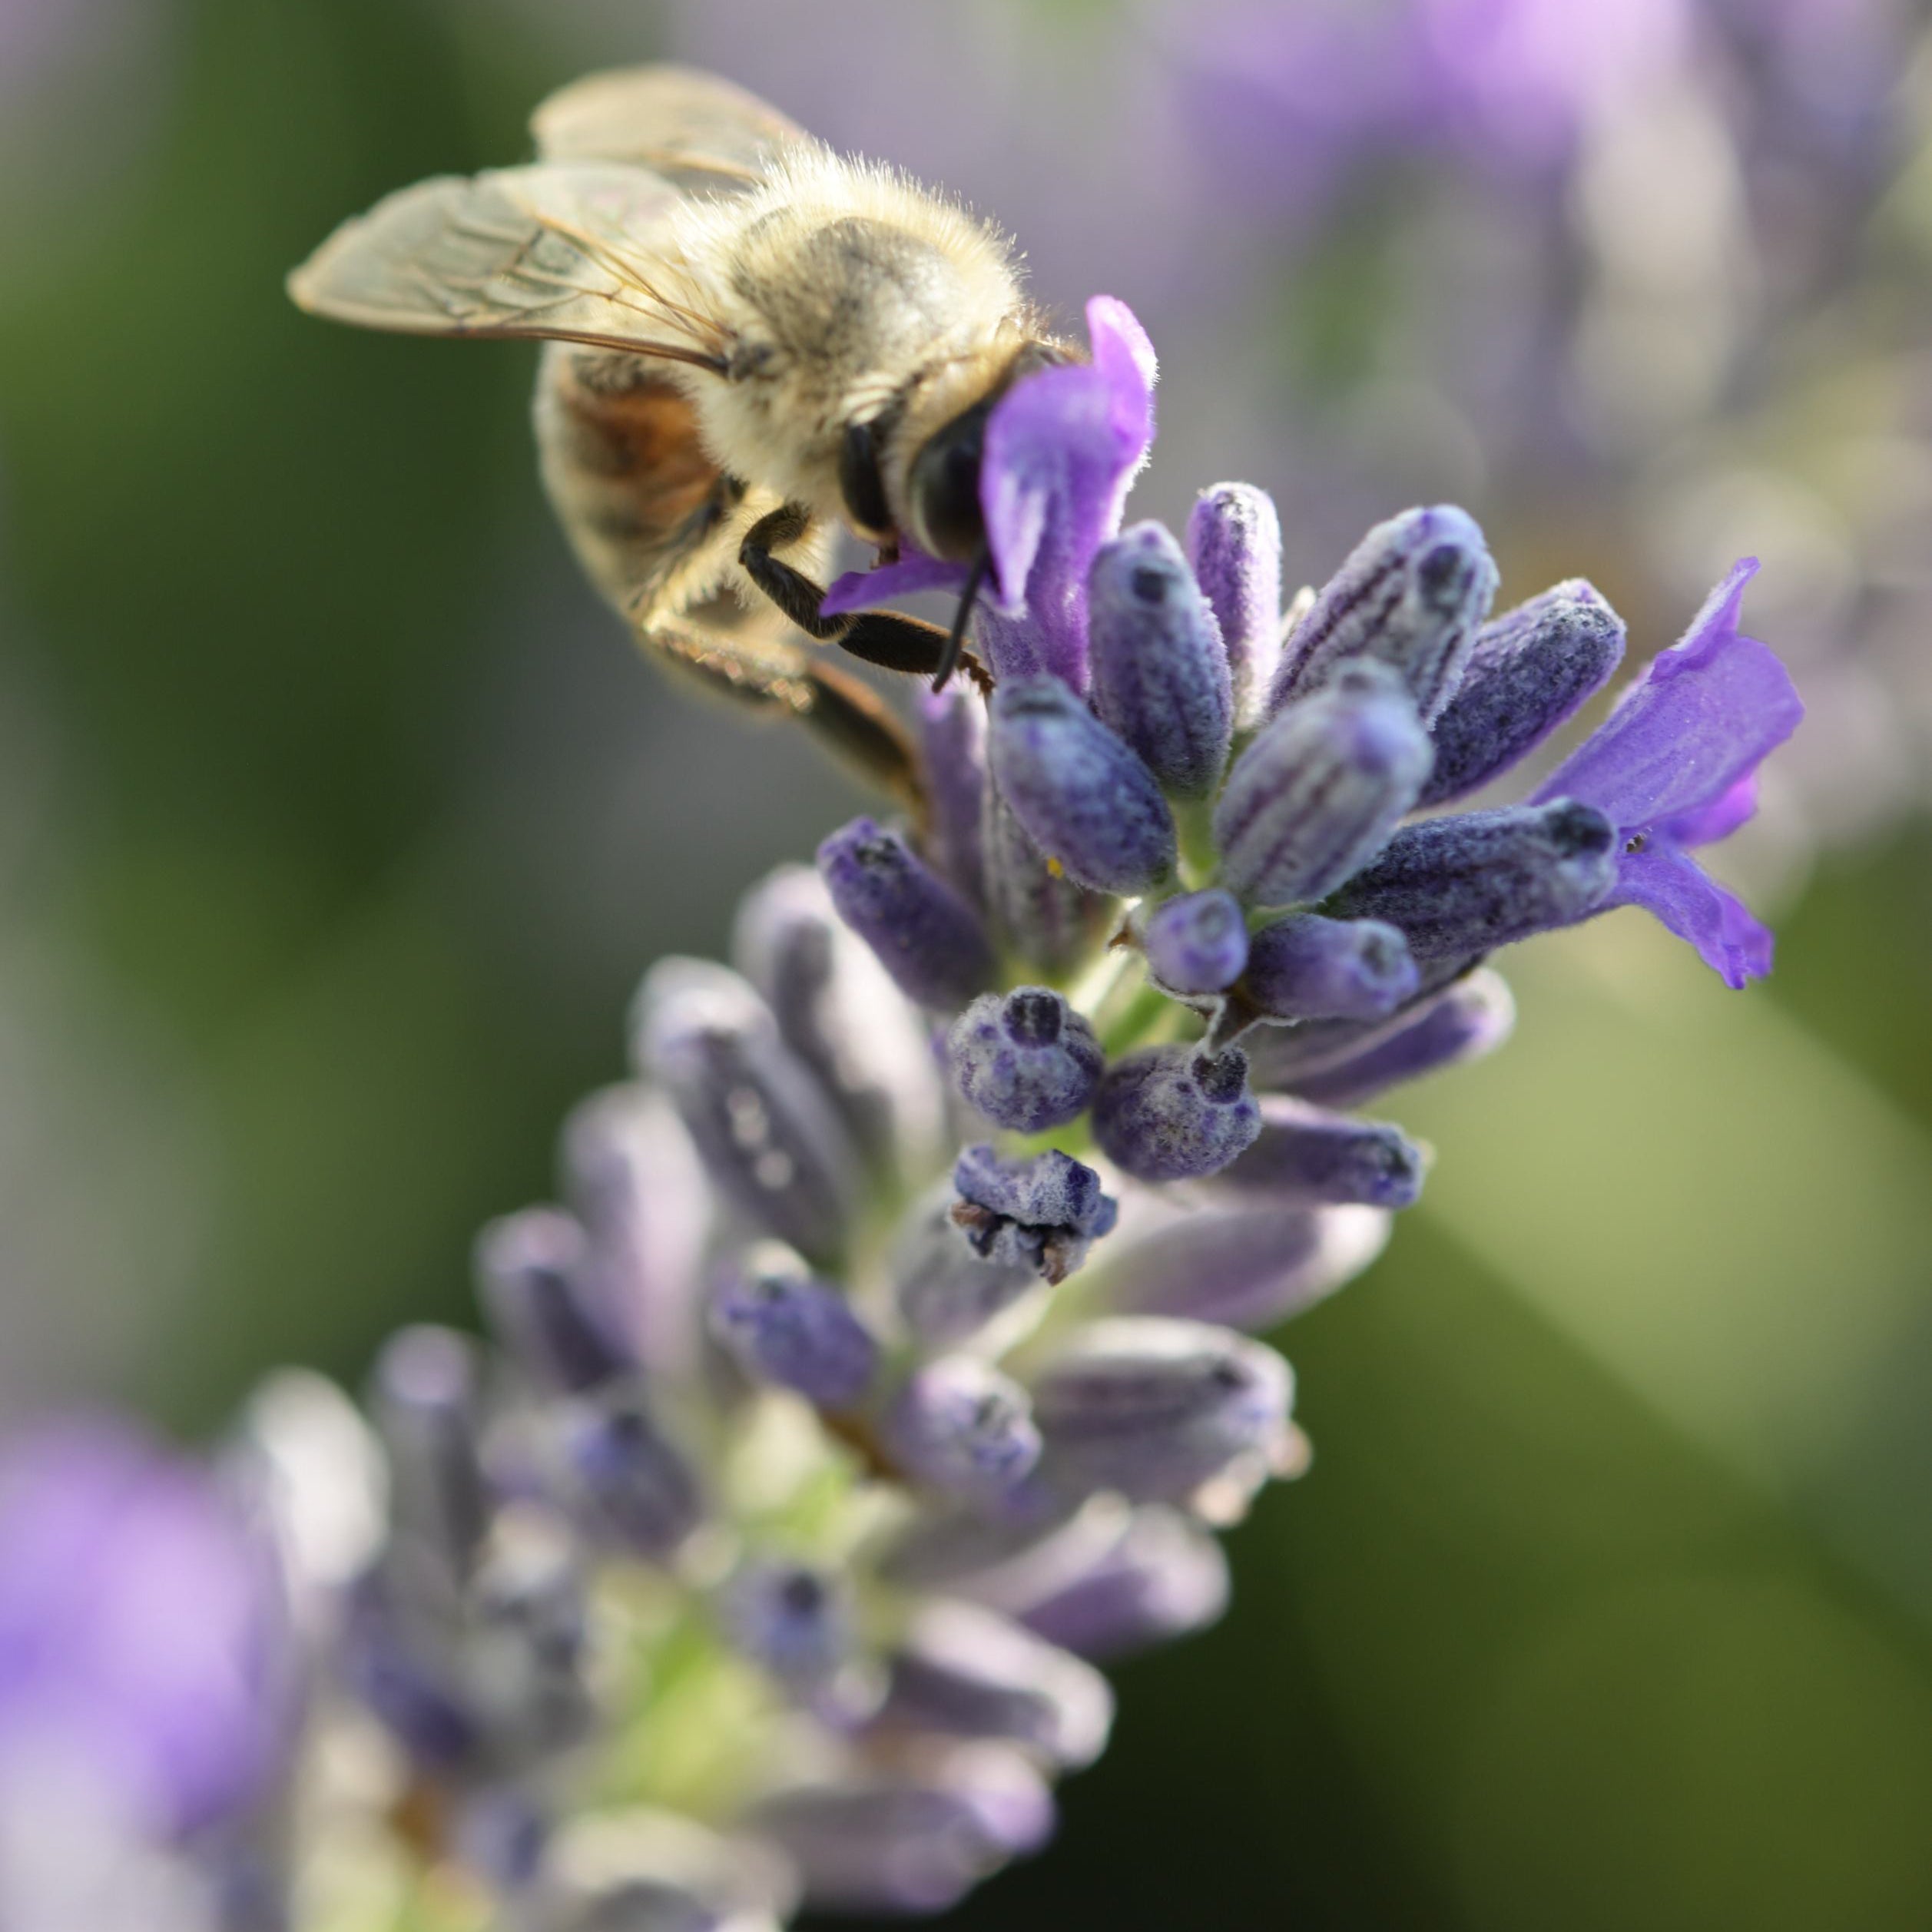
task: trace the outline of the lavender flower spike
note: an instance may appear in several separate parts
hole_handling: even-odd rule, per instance
[[[1194,1178],[1215,1173],[1237,1157],[1259,1131],[1259,1115],[1248,1090],[1247,1058],[1238,1046],[1214,1053],[1200,1046],[1181,1045],[1148,1049],[1122,1059],[1110,1069],[1095,1099],[1092,1118],[1096,1141],[1111,1160],[1139,1180],[1163,1181]]]
[[[1742,593],[1758,565],[1749,558],[1739,562],[1708,598],[1681,641],[1656,658],[1597,732],[1564,762],[1536,797],[1569,797],[1601,811],[1615,829],[1618,850],[1614,883],[1591,910],[1640,904],[1695,949],[1734,990],[1770,970],[1771,934],[1688,856],[1688,850],[1725,837],[1752,815],[1757,767],[1797,728],[1804,708],[1785,667],[1768,647],[1738,631]]]
[[[1089,1022],[1058,993],[1043,987],[1022,987],[1006,995],[983,994],[955,1021],[947,1039],[947,1059],[960,1095],[999,1125],[1022,1132],[1036,1132],[1070,1121],[1087,1108],[1105,1062]]]
[[[1216,621],[1172,538],[1156,522],[1135,525],[1101,550],[1094,562],[1090,585],[1091,698],[1098,714],[1139,756],[1171,797],[1206,797],[1219,782],[1232,741],[1233,711],[1228,661]]]
[[[1148,890],[1172,872],[1176,857],[1176,830],[1168,806],[1145,763],[1058,678],[1037,677],[1002,681],[993,699],[990,743],[992,768],[1002,795],[1039,848],[1078,883],[1104,892],[1130,895]]]
[[[1188,519],[1186,546],[1188,562],[1218,624],[1230,671],[1234,713],[1238,723],[1246,724],[1271,685],[1280,654],[1281,620],[1281,535],[1275,505],[1266,492],[1245,484],[1226,482],[1201,493]]]
[[[992,953],[979,916],[958,891],[925,864],[898,833],[883,830],[870,818],[860,817],[827,838],[818,848],[819,867],[841,918],[869,944],[907,997],[920,1005],[943,1009],[959,1006],[989,981],[993,975]]]
[[[1281,1019],[1378,1019],[1392,1012],[1417,993],[1420,974],[1402,933],[1392,926],[1372,920],[1342,921],[1305,913],[1261,927],[1252,937],[1242,990],[1260,1011]]]
[[[1453,697],[1499,581],[1479,527],[1460,509],[1442,505],[1409,511],[1372,529],[1324,589],[1287,643],[1269,697],[1271,713],[1328,684],[1341,666],[1364,657],[1378,660],[1396,670],[1408,688],[1424,724],[1432,722]]]
[[[1249,957],[1250,939],[1240,903],[1225,890],[1213,889],[1169,898],[1146,916],[1141,938],[1150,974],[1161,988],[1180,996],[1207,996],[1223,991],[1240,977]]]
[[[1380,850],[1420,792],[1433,756],[1415,708],[1398,678],[1383,666],[1370,664],[1344,668],[1331,687],[1277,714],[1236,762],[1215,809],[1214,833],[1222,856],[1223,881],[1247,902],[1262,906],[1284,906],[1318,899],[1341,883]]]

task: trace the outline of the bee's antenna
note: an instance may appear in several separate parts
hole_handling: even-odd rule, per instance
[[[975,602],[990,568],[990,547],[983,546],[971,564],[943,651],[932,688],[936,693],[943,690],[959,663],[967,627]]]

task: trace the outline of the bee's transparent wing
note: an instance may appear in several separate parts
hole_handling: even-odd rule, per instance
[[[558,338],[721,369],[727,344],[717,323],[703,313],[676,250],[668,219],[681,196],[674,184],[638,167],[541,164],[463,177],[437,177],[387,197],[366,214],[346,222],[288,279],[290,295],[306,311],[370,328],[424,335]]]
[[[539,154],[546,160],[621,161],[643,166],[688,189],[724,191],[756,184],[784,150],[808,138],[792,121],[754,95],[717,76],[670,64],[608,71],[585,77],[552,94],[536,108],[531,124]]]

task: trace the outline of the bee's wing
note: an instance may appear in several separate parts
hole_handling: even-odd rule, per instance
[[[310,313],[375,329],[434,335],[552,338],[589,343],[721,369],[727,344],[717,323],[704,314],[671,236],[669,217],[681,196],[674,184],[640,167],[618,165],[540,164],[462,177],[438,177],[388,196],[366,214],[344,223],[289,279],[289,293]]]
[[[532,129],[539,153],[545,160],[623,161],[643,166],[686,188],[724,191],[756,184],[783,151],[808,138],[791,120],[754,96],[717,76],[674,65],[656,65],[608,71],[585,77],[547,98],[532,114]]]

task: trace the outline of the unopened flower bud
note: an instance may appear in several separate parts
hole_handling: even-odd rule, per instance
[[[1105,1057],[1089,1023],[1056,992],[1036,986],[979,997],[955,1022],[947,1039],[947,1058],[957,1089],[967,1102],[1000,1126],[1027,1133],[1069,1122],[1085,1110],[1105,1066]]]
[[[1421,1192],[1426,1162],[1420,1150],[1394,1126],[1331,1112],[1292,1098],[1268,1094],[1259,1102],[1260,1128],[1251,1147],[1220,1177],[1229,1186],[1263,1193],[1278,1205],[1305,1206],[1354,1204],[1395,1210],[1412,1205]]]
[[[1089,596],[1090,695],[1095,711],[1134,751],[1169,795],[1191,799],[1206,796],[1218,782],[1225,764],[1233,730],[1230,669],[1218,625],[1172,536],[1158,522],[1137,524],[1099,550],[1091,571]]]
[[[1335,894],[1323,910],[1336,918],[1381,920],[1400,929],[1416,958],[1424,964],[1466,959],[1584,917],[1608,892],[1616,877],[1616,834],[1607,818],[1595,809],[1564,798],[1543,805],[1440,817],[1403,828],[1377,858]]]
[[[1344,665],[1367,658],[1380,661],[1400,674],[1424,723],[1431,722],[1453,696],[1499,580],[1479,527],[1460,509],[1440,505],[1410,510],[1372,529],[1324,588],[1291,639],[1271,692],[1270,710],[1274,712],[1324,686]]]
[[[1108,1071],[1093,1102],[1093,1127],[1096,1141],[1107,1156],[1127,1173],[1148,1181],[1187,1179],[1213,1174],[1235,1158],[1258,1131],[1259,1116],[1248,1086],[1246,1055],[1237,1047],[1212,1053],[1199,1046],[1177,1045],[1145,1049],[1118,1061]]]
[[[1213,824],[1225,883],[1248,902],[1267,907],[1317,900],[1333,890],[1381,848],[1420,792],[1433,756],[1414,705],[1393,672],[1369,663],[1344,667],[1328,688],[1277,713],[1238,759],[1216,804]]]
[[[753,1251],[722,1280],[711,1304],[711,1327],[749,1374],[759,1380],[793,1390],[815,1403],[835,1410],[854,1403],[869,1386],[878,1361],[878,1345],[834,1284],[810,1274],[797,1256],[780,1247],[764,1244]]]
[[[1447,802],[1478,790],[1532,751],[1607,681],[1624,655],[1625,625],[1590,585],[1572,579],[1514,608],[1484,626],[1479,634],[1462,683],[1431,727],[1436,763],[1418,804],[1425,807]]]
[[[964,1240],[951,1212],[956,1197],[949,1185],[909,1216],[888,1263],[896,1305],[909,1332],[926,1349],[949,1347],[977,1335],[1040,1284],[1038,1268],[1029,1262],[999,1263],[983,1258]]]
[[[991,1505],[1009,1496],[1031,1472],[1039,1456],[1040,1441],[1026,1393],[1012,1380],[977,1357],[950,1354],[926,1363],[913,1373],[884,1417],[881,1433],[888,1453],[912,1480],[943,1493]]]
[[[929,802],[928,853],[934,865],[976,907],[986,906],[983,833],[986,773],[986,714],[983,701],[962,678],[939,692],[921,691],[915,709]]]
[[[1402,933],[1393,926],[1373,920],[1342,921],[1305,913],[1270,924],[1253,934],[1242,989],[1260,1011],[1280,1019],[1373,1019],[1388,1015],[1415,994],[1420,983],[1420,973]]]
[[[1001,794],[1036,844],[1077,883],[1095,890],[1127,895],[1145,891],[1171,873],[1175,860],[1176,836],[1171,812],[1145,764],[1065,684],[1049,675],[1002,681],[993,698],[989,745],[992,768]]]
[[[719,1619],[733,1646],[792,1688],[808,1691],[823,1685],[847,1662],[854,1645],[851,1605],[840,1579],[809,1565],[790,1561],[761,1559],[747,1562],[727,1579],[719,1594]]]
[[[1214,485],[1200,495],[1189,517],[1186,553],[1201,590],[1217,619],[1230,670],[1235,719],[1245,721],[1268,689],[1280,654],[1281,618],[1281,540],[1279,520],[1273,501],[1265,492],[1246,484],[1231,482]]]
[[[1050,974],[1062,973],[1088,953],[1115,913],[1112,899],[1081,886],[1047,859],[994,784],[988,784],[984,847],[989,899],[996,929],[1006,944],[1036,969]]]
[[[492,1326],[515,1360],[544,1390],[568,1393],[592,1389],[635,1366],[589,1291],[588,1244],[582,1228],[572,1217],[555,1209],[537,1208],[498,1220],[485,1228],[476,1244],[476,1264],[481,1299]]]
[[[562,1488],[586,1533],[637,1555],[659,1560],[678,1548],[698,1525],[702,1506],[696,1480],[682,1453],[664,1437],[644,1406],[634,1395],[610,1400],[587,1399],[555,1415]]]
[[[993,955],[980,916],[961,893],[915,853],[902,836],[862,817],[831,835],[818,847],[818,866],[840,916],[871,948],[906,997],[920,1006],[944,1010],[961,1006],[993,978]]]
[[[1507,984],[1497,973],[1486,968],[1469,973],[1424,1006],[1410,1022],[1344,1055],[1334,1056],[1279,1083],[1309,1100],[1331,1108],[1348,1108],[1360,1105],[1396,1085],[1484,1056],[1505,1042],[1513,1029],[1516,1010]]]
[[[1179,1511],[1159,1505],[1136,1509],[1116,1540],[1083,1574],[1024,1612],[1020,1619],[1028,1629],[1081,1656],[1104,1661],[1120,1658],[1210,1625],[1221,1616],[1231,1596],[1228,1566],[1219,1541],[1208,1529]]]
[[[1175,994],[1207,996],[1222,991],[1239,978],[1248,961],[1250,939],[1241,905],[1229,892],[1215,888],[1165,900],[1146,917],[1142,939],[1150,973],[1158,986]]]
[[[1116,1202],[1102,1191],[1097,1173],[1055,1148],[1026,1159],[1005,1159],[988,1145],[966,1148],[955,1165],[954,1183],[959,1198],[951,1216],[975,1254],[1003,1266],[1029,1268],[1054,1286],[1079,1268],[1091,1242],[1111,1231],[1117,1215]]]
[[[389,1454],[392,1516],[399,1531],[456,1576],[465,1572],[487,1529],[492,1506],[479,1453],[483,1415],[476,1344],[452,1330],[424,1324],[409,1327],[395,1334],[381,1350],[372,1374],[371,1405],[378,1432]]]

